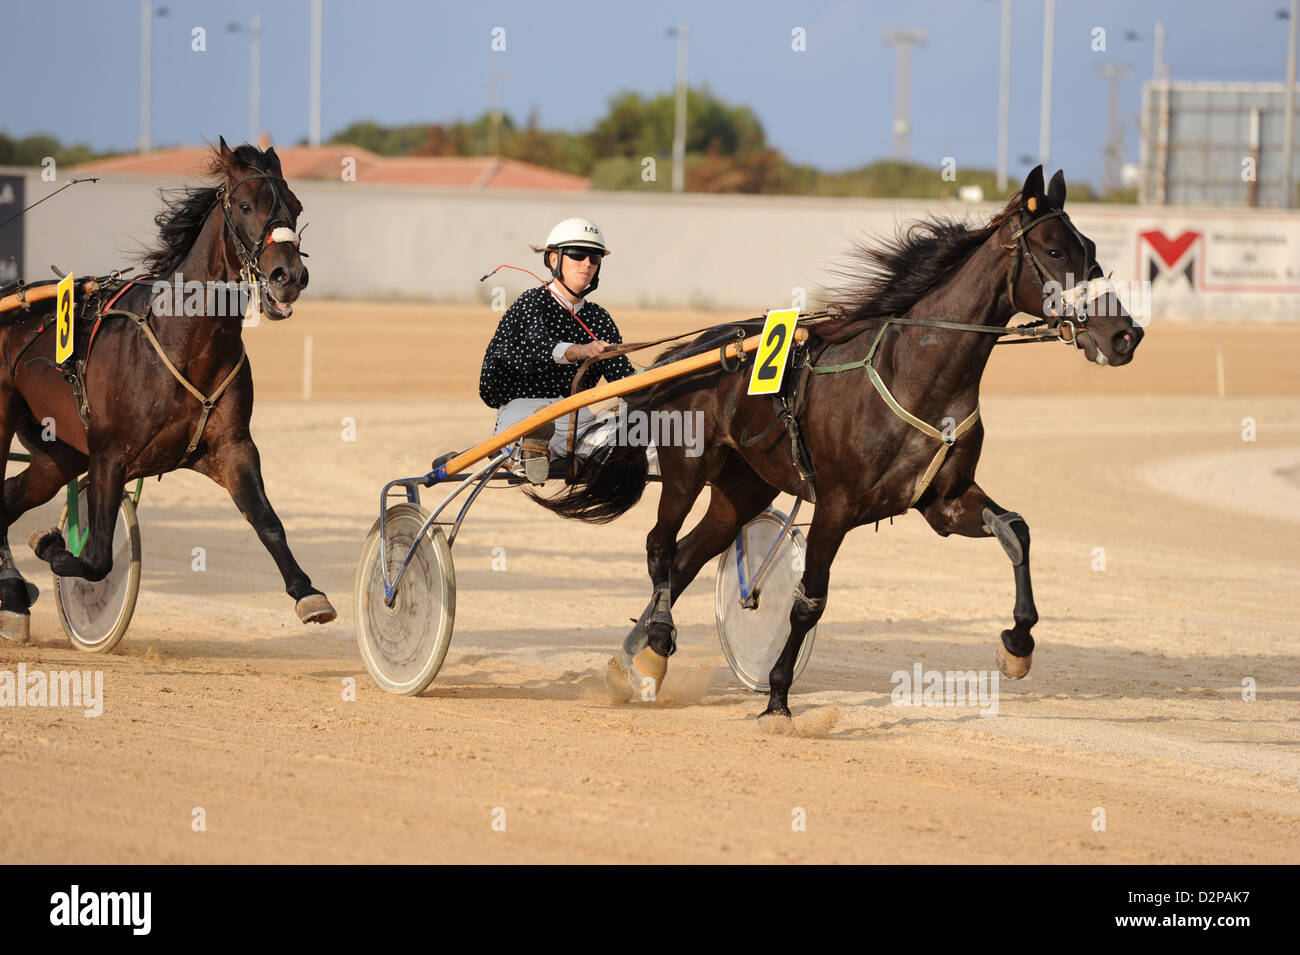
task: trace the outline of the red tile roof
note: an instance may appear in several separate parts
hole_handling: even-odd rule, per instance
[[[516,160],[491,157],[384,157],[357,146],[331,144],[318,147],[298,146],[276,147],[286,179],[335,179],[340,178],[345,157],[354,159],[356,181],[360,182],[490,189],[522,189],[578,191],[590,189],[589,179]],[[177,147],[143,154],[133,154],[88,162],[75,167],[78,172],[96,172],[162,176],[187,176],[203,174],[211,153],[208,147]]]

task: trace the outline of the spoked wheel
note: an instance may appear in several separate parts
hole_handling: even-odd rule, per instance
[[[376,683],[391,694],[414,695],[424,691],[437,675],[449,647],[455,615],[455,575],[450,548],[440,527],[432,527],[420,534],[428,513],[417,504],[403,503],[387,509],[387,557],[389,581],[395,579],[404,559],[414,544],[414,552],[398,586],[393,606],[386,605],[382,570],[380,523],[376,521],[365,542],[356,575],[355,588],[358,645],[367,669]]]
[[[803,534],[793,525],[785,534],[766,572],[756,587],[756,607],[741,606],[736,543],[731,544],[719,559],[715,590],[715,613],[720,642],[728,663],[737,678],[751,690],[770,692],[769,675],[788,638],[794,590],[801,578],[806,544]],[[769,508],[742,528],[738,537],[742,558],[740,570],[747,582],[758,569],[771,547],[781,537],[786,515]],[[816,626],[805,635],[794,669],[794,680],[798,679],[810,656],[816,633]]]
[[[140,532],[134,501],[129,494],[124,494],[119,507],[113,534],[112,566],[107,576],[98,582],[76,577],[54,577],[54,591],[58,615],[64,631],[73,645],[82,651],[103,653],[112,650],[125,635],[134,611],[139,591],[142,554]],[[78,483],[78,515],[89,514],[87,487],[88,478],[83,476]],[[59,529],[67,533],[68,509],[66,503],[59,519]]]

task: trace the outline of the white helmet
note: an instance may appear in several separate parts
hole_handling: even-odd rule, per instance
[[[542,252],[544,262],[555,280],[576,296],[585,295],[595,290],[599,285],[600,263],[585,290],[572,290],[563,282],[561,256],[557,253],[555,264],[551,265],[548,259],[550,252],[575,247],[591,249],[600,252],[602,258],[610,253],[605,244],[602,231],[593,221],[584,218],[575,217],[564,220],[554,226],[548,234],[545,247]]]
[[[597,249],[605,255],[610,254],[604,242],[603,233],[595,223],[587,219],[575,217],[563,220],[551,229],[547,237],[545,248],[552,249],[574,246]]]

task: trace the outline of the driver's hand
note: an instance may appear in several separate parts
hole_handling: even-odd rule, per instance
[[[565,357],[571,361],[582,361],[601,354],[611,346],[602,339],[584,344],[570,346],[565,353]]]

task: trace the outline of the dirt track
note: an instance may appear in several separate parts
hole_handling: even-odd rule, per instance
[[[33,614],[34,648],[0,644],[0,669],[103,668],[106,709],[96,720],[62,709],[0,709],[0,862],[688,861],[1039,862],[1294,862],[1300,859],[1300,378],[1294,370],[1300,329],[1153,327],[1133,367],[1097,370],[1057,345],[1000,349],[987,378],[982,486],[1032,525],[1039,649],[1028,681],[1002,681],[999,716],[983,719],[974,708],[896,707],[889,701],[896,669],[990,670],[998,632],[1009,623],[1013,588],[1007,560],[994,542],[936,538],[918,515],[852,534],[838,558],[814,656],[792,695],[796,736],[767,736],[753,718],[763,704],[730,677],[714,635],[711,569],[678,605],[679,643],[661,706],[615,705],[603,689],[602,667],[647,596],[643,543],[657,493],[611,527],[562,523],[507,489],[484,494],[456,547],[459,599],[456,635],[442,673],[423,698],[386,697],[366,677],[352,634],[352,572],[384,479],[423,472],[433,454],[486,437],[493,415],[474,398],[479,356],[493,325],[481,310],[305,304],[289,323],[247,333],[260,397],[254,424],[269,489],[300,560],[340,610],[335,624],[309,630],[298,624],[271,562],[222,490],[187,472],[147,484],[141,508],[145,582],[131,631],[117,653],[97,658],[69,650],[55,617],[48,575],[21,542],[58,516],[53,504],[26,516],[10,532],[21,569],[45,591]],[[731,316],[617,313],[629,339]],[[301,401],[302,335],[314,335],[313,401]],[[1223,344],[1229,398],[1214,398],[1214,344]],[[206,810],[206,832],[191,831],[193,807]],[[1242,418],[1255,418],[1257,441],[1242,441]],[[206,572],[192,571],[193,547],[205,548]],[[341,440],[343,418],[355,418],[356,441]],[[357,701],[342,701],[344,679],[356,679]],[[506,570],[491,570],[495,547],[505,547]],[[1257,682],[1255,702],[1242,701],[1245,677]],[[791,831],[796,807],[806,811],[806,831]],[[505,809],[506,831],[492,830],[495,808]],[[1105,548],[1106,570],[1094,571],[1095,548]],[[1105,809],[1106,830],[1094,831],[1095,808]]]

